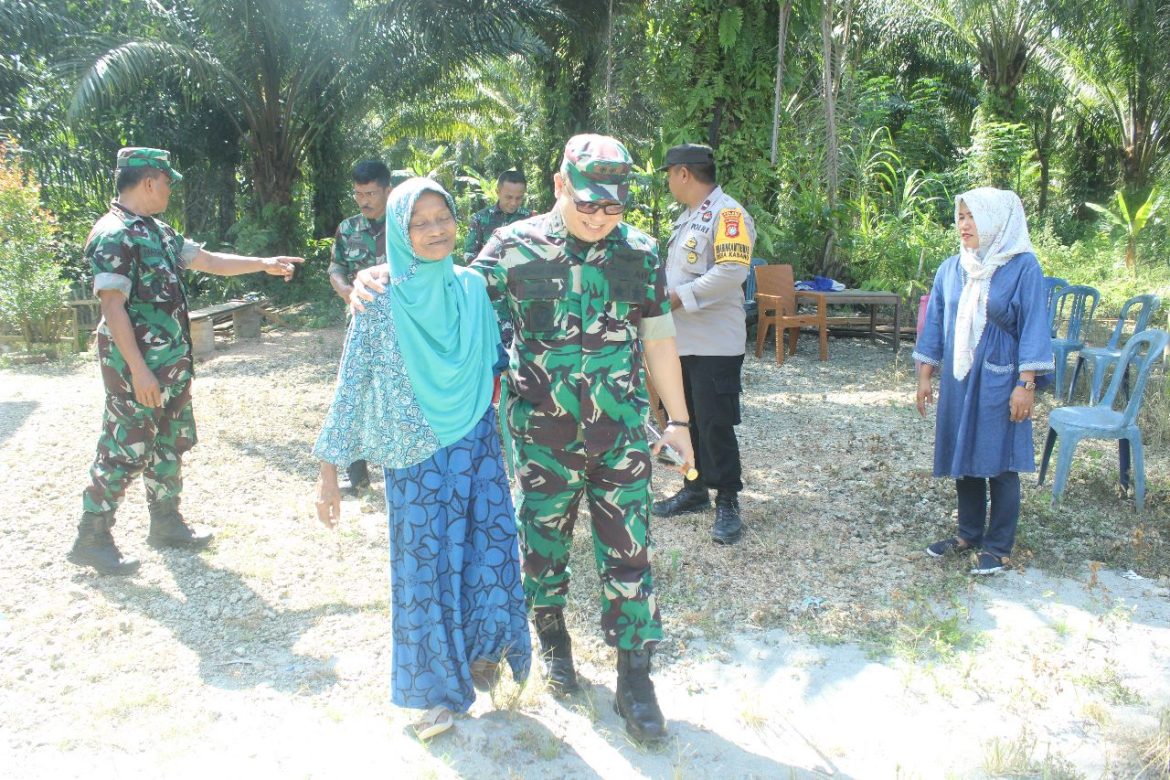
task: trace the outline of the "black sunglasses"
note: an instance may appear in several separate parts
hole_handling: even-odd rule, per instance
[[[574,198],[573,200],[577,211],[581,213],[590,215],[595,214],[599,211],[603,211],[607,215],[619,215],[624,213],[626,206],[620,203],[611,203],[603,205],[595,202],[583,201]]]
[[[584,201],[580,200],[575,197],[575,190],[567,186],[568,193],[573,200],[576,210],[580,213],[591,215],[595,214],[599,211],[603,211],[607,215],[618,215],[623,214],[626,209],[625,204],[619,203],[611,203],[603,205],[592,201]]]

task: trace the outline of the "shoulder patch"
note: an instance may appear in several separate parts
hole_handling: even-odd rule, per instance
[[[745,265],[750,265],[752,247],[750,239],[743,226],[743,212],[739,209],[729,209],[720,210],[714,241],[715,263],[735,263]]]

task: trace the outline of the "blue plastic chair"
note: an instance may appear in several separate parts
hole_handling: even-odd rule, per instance
[[[1091,321],[1100,298],[1100,292],[1092,287],[1084,285],[1072,285],[1056,291],[1052,309],[1049,314],[1055,367],[1053,391],[1058,400],[1064,392],[1064,377],[1069,355],[1083,348],[1085,343],[1081,333],[1084,322]]]
[[[1129,488],[1130,454],[1132,449],[1135,505],[1139,512],[1143,509],[1145,489],[1144,460],[1141,434],[1137,421],[1145,387],[1153,365],[1161,359],[1170,337],[1164,330],[1148,329],[1130,338],[1120,355],[1118,365],[1105,394],[1098,404],[1087,406],[1069,406],[1053,409],[1049,415],[1049,429],[1038,477],[1038,484],[1043,484],[1053,448],[1058,437],[1062,438],[1053,485],[1053,506],[1058,502],[1065,488],[1076,445],[1080,440],[1088,438],[1119,441],[1119,476],[1122,489]],[[1113,406],[1131,363],[1137,366],[1137,376],[1124,408],[1116,412]],[[1145,353],[1138,355],[1144,346]]]
[[[1050,336],[1056,335],[1053,329],[1055,318],[1054,316],[1055,310],[1053,305],[1056,299],[1056,293],[1069,286],[1068,280],[1057,277],[1044,276],[1044,281],[1046,296],[1046,308],[1050,329]]]
[[[1082,367],[1087,363],[1091,371],[1091,381],[1089,403],[1095,404],[1100,395],[1106,372],[1120,357],[1122,344],[1121,340],[1126,329],[1126,324],[1132,316],[1133,323],[1132,332],[1139,333],[1147,329],[1153,314],[1160,308],[1161,298],[1151,293],[1132,297],[1122,307],[1115,327],[1105,347],[1085,347],[1079,352],[1070,383],[1068,397],[1070,402]]]

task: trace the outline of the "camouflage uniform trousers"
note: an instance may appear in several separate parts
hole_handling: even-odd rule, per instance
[[[153,408],[142,405],[131,396],[107,393],[101,433],[94,462],[90,470],[91,483],[83,493],[83,511],[93,513],[114,512],[131,481],[141,473],[148,503],[152,505],[178,497],[182,489],[181,456],[196,444],[196,432],[191,399],[191,384],[189,380],[162,387],[162,406]]]
[[[523,493],[518,509],[519,537],[523,554],[523,587],[529,607],[564,607],[570,580],[569,554],[581,496],[589,498],[595,563],[601,580],[601,626],[606,643],[628,651],[653,647],[664,637],[653,589],[649,551],[650,459],[646,440],[619,440],[611,450],[597,454],[586,453],[583,442],[572,442],[566,447],[548,447],[537,443],[515,431],[517,475]]]

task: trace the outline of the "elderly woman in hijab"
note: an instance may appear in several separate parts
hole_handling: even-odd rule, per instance
[[[450,729],[454,713],[465,712],[474,700],[474,689],[488,689],[506,660],[517,680],[526,678],[530,662],[530,640],[520,576],[514,511],[501,454],[492,397],[494,374],[501,355],[499,329],[480,274],[454,265],[455,207],[450,195],[433,181],[416,177],[394,187],[387,206],[387,253],[391,276],[387,290],[354,318],[345,343],[334,399],[313,452],[321,462],[317,506],[321,521],[333,528],[341,511],[336,468],[360,459],[384,465],[389,527],[392,643],[392,700],[397,706],[427,710],[413,727],[423,740]]]
[[[935,277],[924,323],[913,354],[918,366],[917,409],[922,416],[933,401],[932,374],[939,374],[933,475],[955,478],[958,507],[958,535],[931,544],[926,551],[932,557],[978,552],[971,574],[993,574],[1003,570],[1013,549],[1020,508],[1020,473],[1035,470],[1032,417],[1037,376],[1054,370],[1042,272],[1031,245],[1021,201],[1014,192],[980,187],[957,197],[955,219],[960,241],[960,253],[943,262]]]

